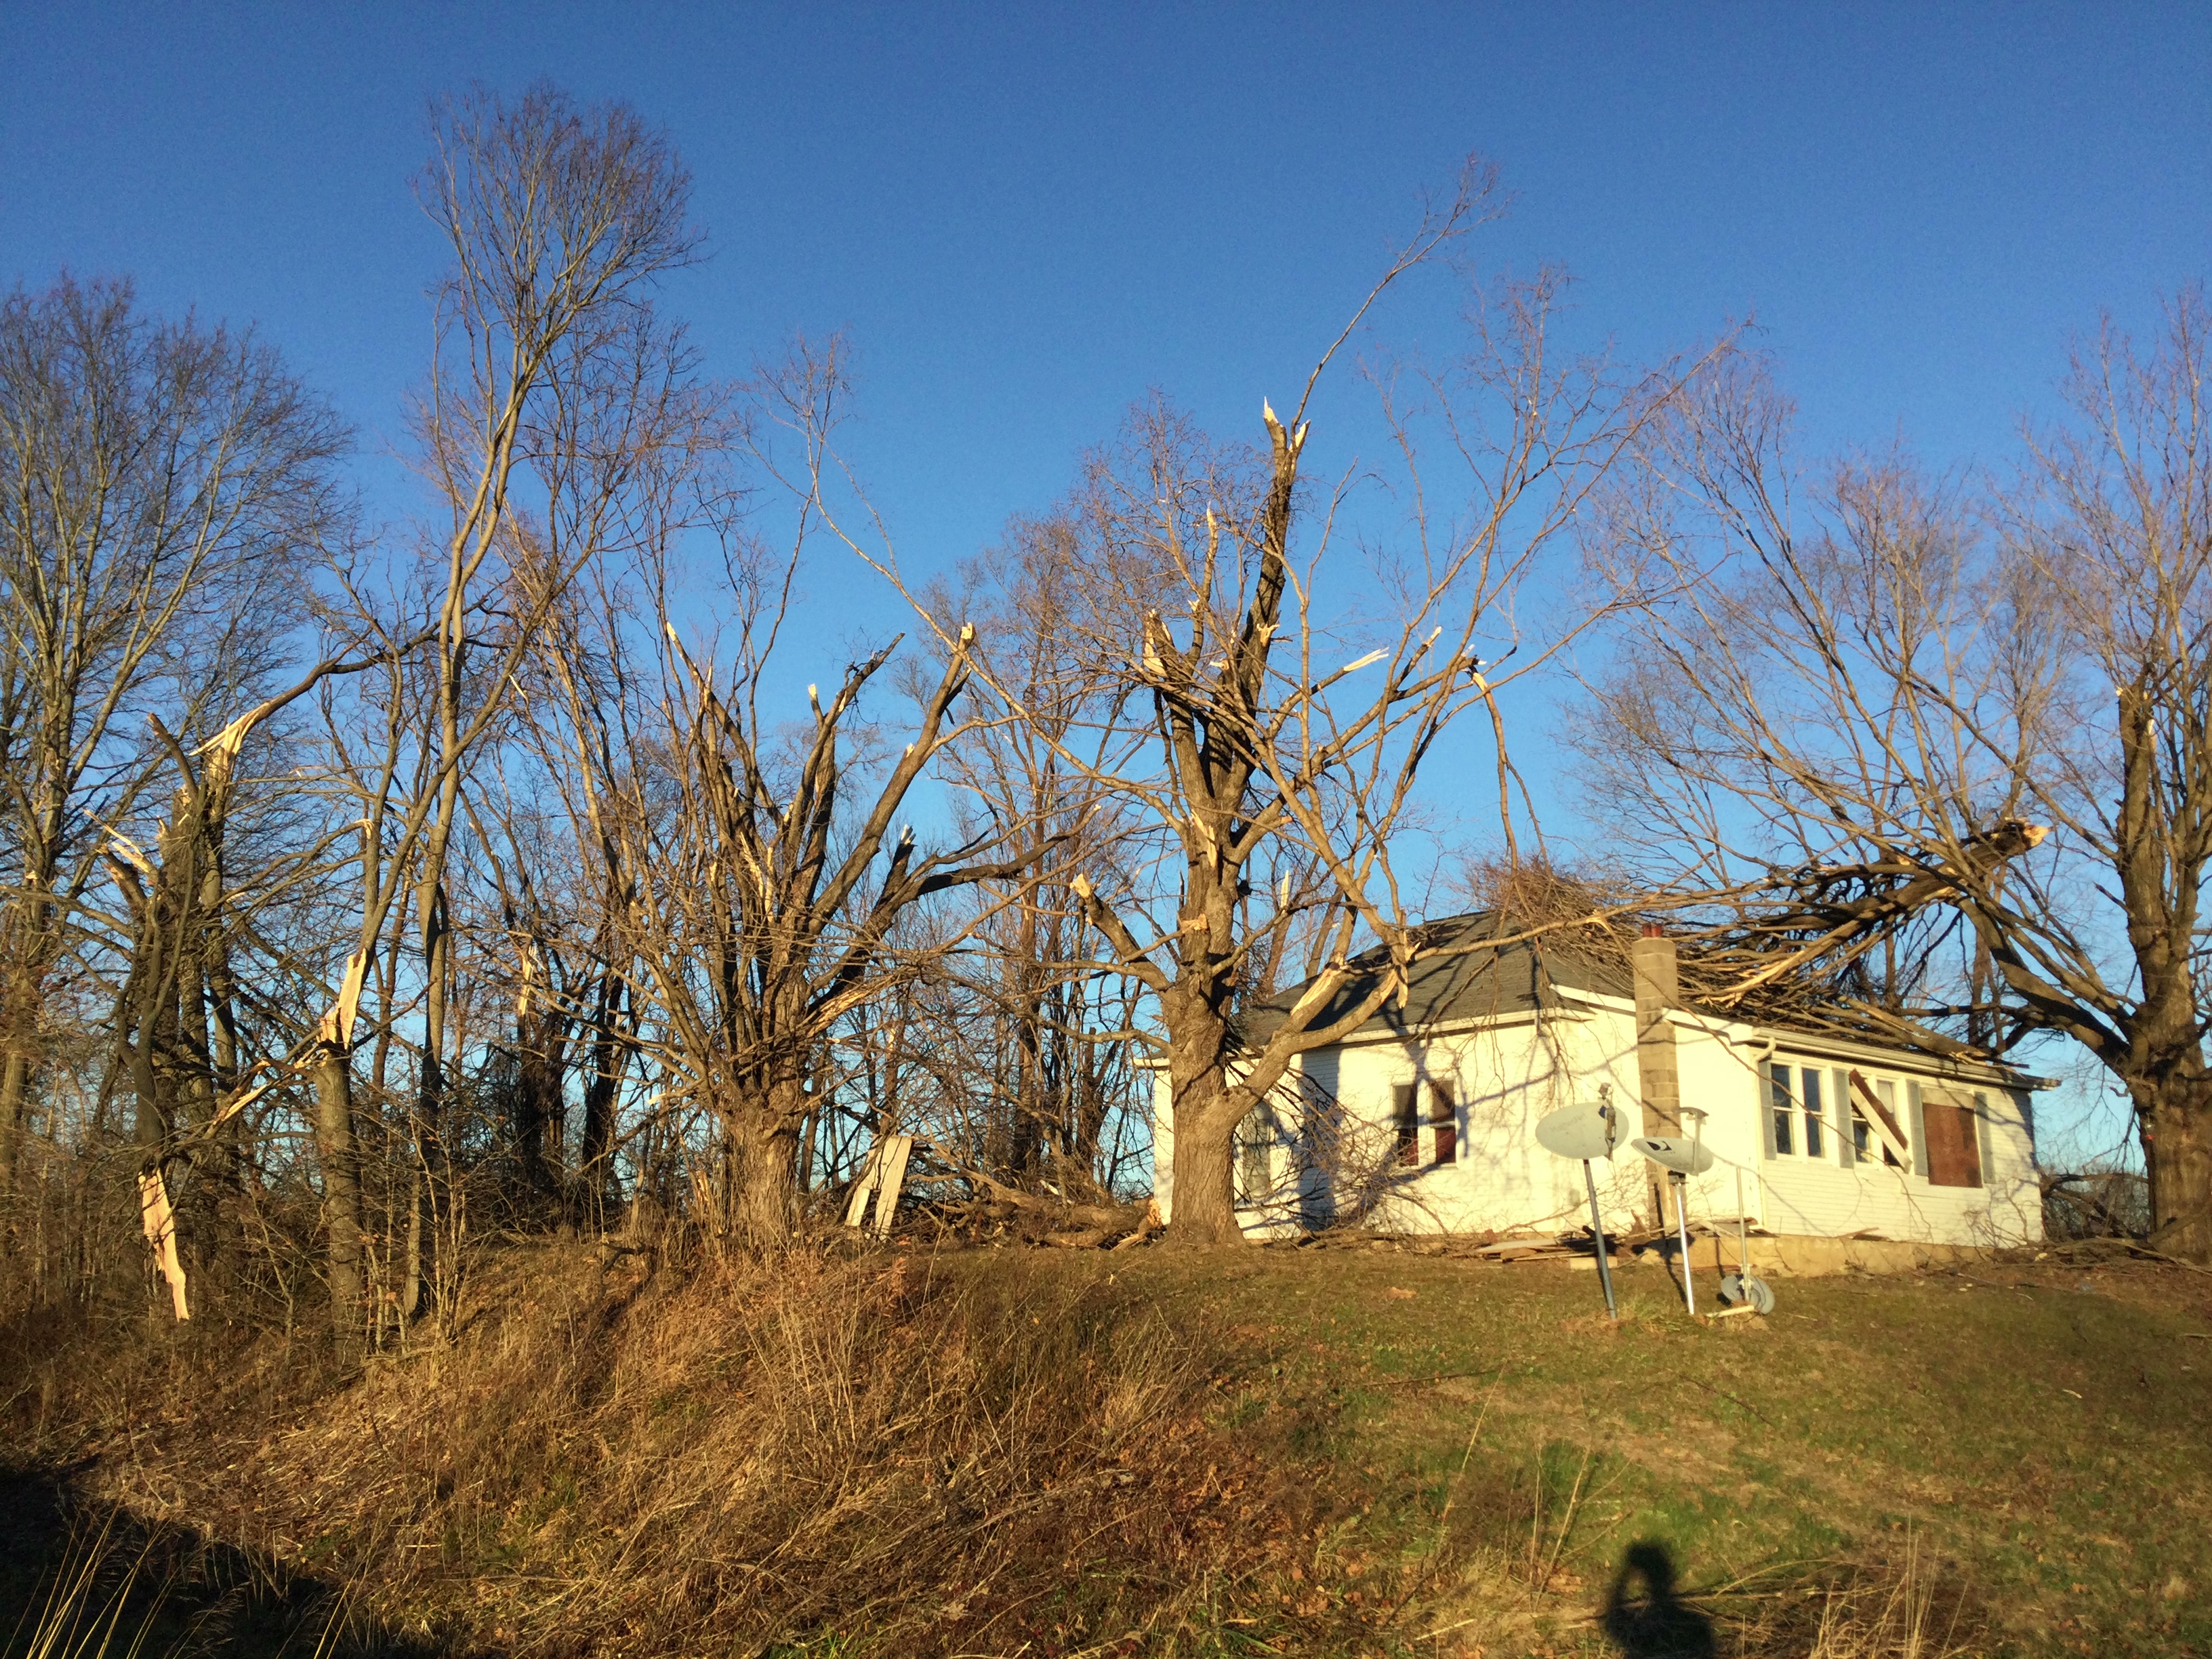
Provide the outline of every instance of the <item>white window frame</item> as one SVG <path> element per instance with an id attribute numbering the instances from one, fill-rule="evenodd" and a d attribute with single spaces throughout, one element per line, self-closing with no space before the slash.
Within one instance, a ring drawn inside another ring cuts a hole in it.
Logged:
<path id="1" fill-rule="evenodd" d="M 1900 1163 L 1866 1114 L 1854 1091 L 1849 1097 L 1850 1133 L 1853 1138 L 1854 1164 L 1873 1165 L 1910 1174 L 1914 1167 L 1911 1157 Z M 1913 1146 L 1910 1112 L 1906 1103 L 1908 1080 L 1899 1076 L 1878 1073 L 1860 1066 L 1857 1073 L 1867 1082 L 1896 1127 L 1899 1138 L 1911 1155 Z"/>
<path id="2" fill-rule="evenodd" d="M 1826 1111 L 1826 1097 L 1831 1086 L 1826 1069 L 1803 1056 L 1788 1057 L 1775 1055 L 1762 1062 L 1765 1074 L 1759 1108 L 1770 1116 L 1761 1135 L 1775 1158 L 1808 1164 L 1835 1164 L 1834 1126 Z M 1808 1092 L 1820 1102 L 1817 1110 L 1808 1106 Z M 1809 1092 L 1804 1085 L 1807 1079 L 1812 1080 Z"/>

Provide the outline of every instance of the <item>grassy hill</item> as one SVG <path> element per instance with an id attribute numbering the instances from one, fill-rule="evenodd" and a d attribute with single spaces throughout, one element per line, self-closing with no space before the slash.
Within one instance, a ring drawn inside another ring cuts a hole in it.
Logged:
<path id="1" fill-rule="evenodd" d="M 1661 1269 L 1630 1269 L 1616 1327 L 1589 1273 L 1428 1257 L 1388 1244 L 1212 1253 L 974 1250 L 809 1256 L 781 1272 L 580 1244 L 507 1249 L 485 1261 L 456 1340 L 353 1371 L 302 1340 L 53 1314 L 0 1334 L 13 1475 L 3 1594 L 32 1611 L 9 1652 L 25 1654 L 58 1574 L 82 1578 L 70 1607 L 202 1651 L 802 1654 L 1883 1655 L 2212 1652 L 2212 1277 L 2160 1263 L 2026 1258 L 1913 1277 L 1784 1280 L 1771 1318 L 1692 1323 Z"/>

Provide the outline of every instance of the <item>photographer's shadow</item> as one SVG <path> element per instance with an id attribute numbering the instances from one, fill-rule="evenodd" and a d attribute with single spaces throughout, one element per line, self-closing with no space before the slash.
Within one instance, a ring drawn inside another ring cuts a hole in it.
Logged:
<path id="1" fill-rule="evenodd" d="M 1671 1555 L 1664 1546 L 1646 1540 L 1629 1548 L 1608 1592 L 1600 1626 L 1627 1659 L 1715 1659 L 1717 1646 L 1712 1622 L 1707 1616 L 1680 1601 L 1674 1588 L 1677 1574 Z M 1640 1593 L 1632 1593 L 1632 1586 L 1640 1583 Z"/>

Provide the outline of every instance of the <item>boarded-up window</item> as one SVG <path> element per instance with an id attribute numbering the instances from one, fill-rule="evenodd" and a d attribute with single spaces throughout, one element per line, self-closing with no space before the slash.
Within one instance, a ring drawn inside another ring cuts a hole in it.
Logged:
<path id="1" fill-rule="evenodd" d="M 1929 1091 L 1923 1107 L 1929 1185 L 1977 1188 L 1983 1185 L 1975 1117 L 1972 1108 L 1943 1094 Z"/>
<path id="2" fill-rule="evenodd" d="M 1407 1084 L 1397 1086 L 1394 1092 L 1394 1123 L 1396 1163 L 1402 1167 L 1418 1167 L 1419 1162 L 1418 1085 Z"/>
<path id="3" fill-rule="evenodd" d="M 1857 1162 L 1866 1162 L 1879 1142 L 1881 1161 L 1892 1168 L 1903 1168 L 1895 1148 L 1907 1145 L 1898 1112 L 1896 1082 L 1888 1079 L 1869 1079 L 1856 1069 L 1848 1073 L 1853 1140 Z"/>
<path id="4" fill-rule="evenodd" d="M 1893 1079 L 1877 1079 L 1875 1089 L 1878 1100 L 1886 1115 L 1886 1121 L 1893 1127 L 1893 1133 L 1899 1141 L 1904 1139 L 1902 1133 L 1894 1127 L 1897 1122 L 1896 1085 Z M 1895 1153 L 1886 1142 L 1883 1148 L 1884 1163 L 1891 1167 L 1903 1167 Z"/>
<path id="5" fill-rule="evenodd" d="M 1433 1164 L 1455 1164 L 1456 1158 L 1456 1124 L 1455 1104 L 1450 1085 L 1444 1084 L 1432 1084 L 1430 1088 L 1430 1119 L 1434 1136 Z"/>

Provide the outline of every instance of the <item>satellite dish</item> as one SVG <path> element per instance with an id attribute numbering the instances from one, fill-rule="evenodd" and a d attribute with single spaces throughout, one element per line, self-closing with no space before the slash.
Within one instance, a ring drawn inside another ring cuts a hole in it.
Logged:
<path id="1" fill-rule="evenodd" d="M 1540 1120 L 1534 1131 L 1539 1144 L 1556 1155 L 1571 1159 L 1589 1160 L 1611 1158 L 1619 1137 L 1619 1116 L 1613 1108 L 1603 1103 L 1583 1103 L 1558 1109 Z"/>
<path id="2" fill-rule="evenodd" d="M 1775 1304 L 1774 1292 L 1765 1282 L 1747 1271 L 1724 1275 L 1719 1288 L 1719 1299 L 1724 1307 L 1747 1306 L 1761 1316 L 1771 1314 Z"/>
<path id="3" fill-rule="evenodd" d="M 1715 1161 L 1713 1152 L 1701 1145 L 1677 1139 L 1639 1137 L 1630 1141 L 1630 1146 L 1650 1160 L 1674 1173 L 1686 1176 L 1700 1175 L 1711 1168 Z"/>
<path id="4" fill-rule="evenodd" d="M 1555 1109 L 1539 1121 L 1534 1131 L 1539 1144 L 1559 1157 L 1582 1161 L 1591 1213 L 1591 1231 L 1607 1313 L 1617 1321 L 1620 1316 L 1610 1271 L 1609 1251 L 1590 1161 L 1612 1157 L 1618 1138 L 1620 1118 L 1610 1100 L 1610 1085 L 1602 1086 L 1598 1102 L 1577 1103 Z"/>

